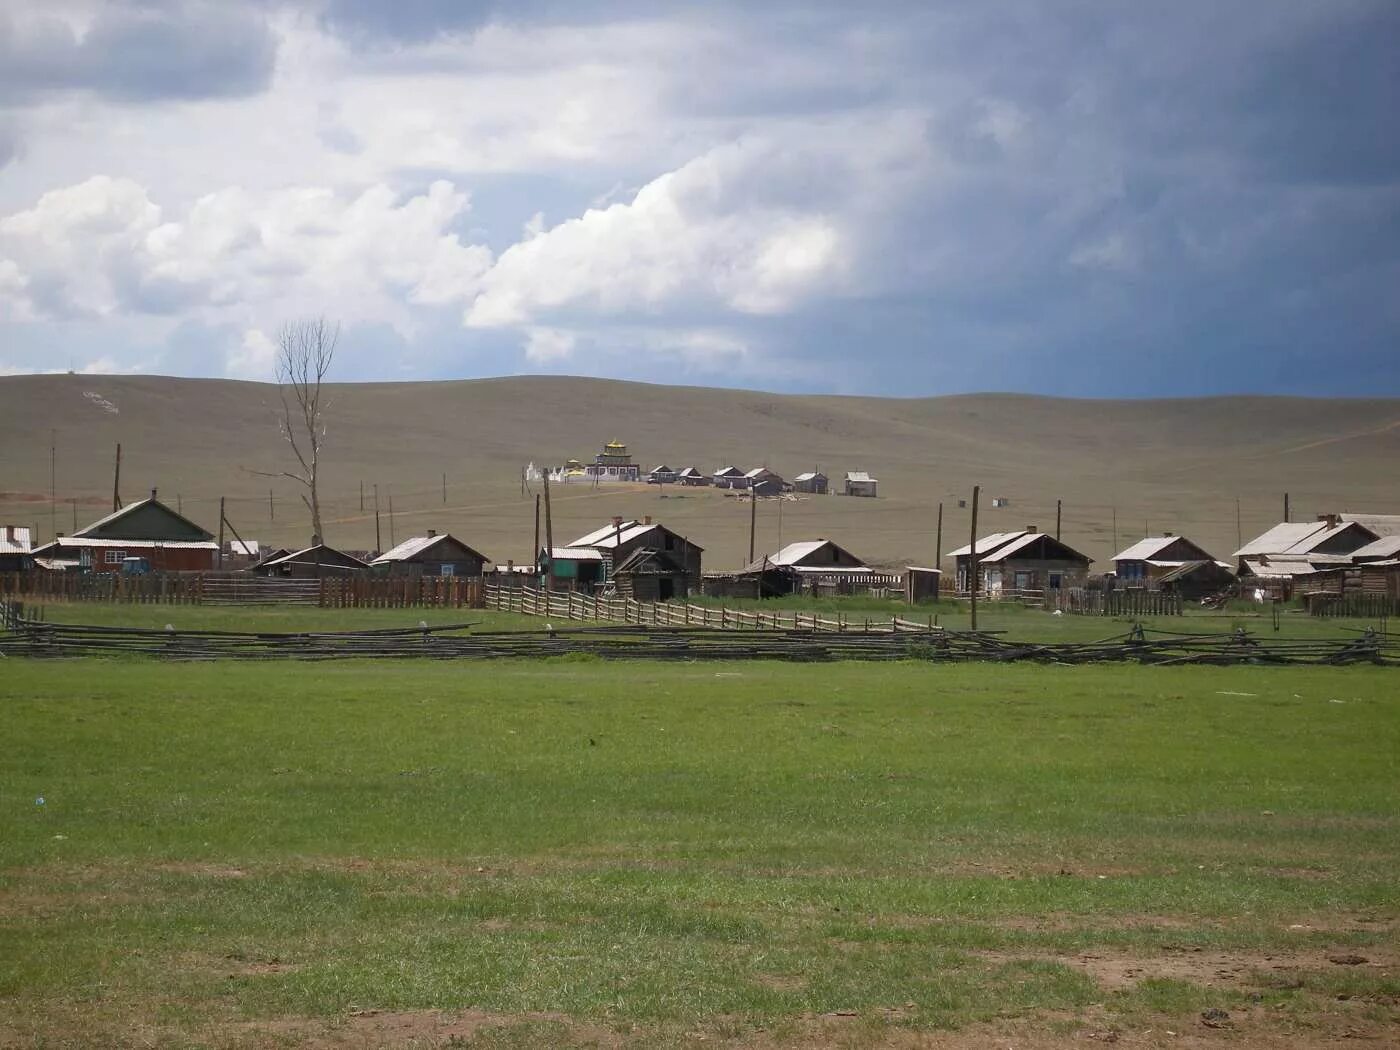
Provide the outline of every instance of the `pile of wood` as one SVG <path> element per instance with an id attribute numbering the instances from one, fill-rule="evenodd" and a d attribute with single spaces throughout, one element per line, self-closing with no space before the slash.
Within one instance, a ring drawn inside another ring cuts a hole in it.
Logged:
<path id="1" fill-rule="evenodd" d="M 59 657 L 134 655 L 173 660 L 227 660 L 387 658 L 480 659 L 558 657 L 580 654 L 609 659 L 829 661 L 833 660 L 1020 661 L 1061 664 L 1124 662 L 1147 664 L 1379 664 L 1400 666 L 1400 644 L 1369 631 L 1333 640 L 1259 639 L 1242 630 L 1226 635 L 1134 631 L 1098 642 L 1040 644 L 1007 640 L 990 633 L 956 632 L 936 628 L 904 632 L 879 631 L 836 633 L 818 630 L 771 630 L 694 627 L 599 626 L 531 631 L 473 633 L 471 623 L 331 633 L 266 633 L 168 630 L 59 624 L 20 620 L 0 636 L 0 656 Z"/>

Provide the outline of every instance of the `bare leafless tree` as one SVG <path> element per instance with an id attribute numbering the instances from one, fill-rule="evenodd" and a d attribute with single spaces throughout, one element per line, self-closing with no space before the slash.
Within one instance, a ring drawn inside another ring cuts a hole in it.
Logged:
<path id="1" fill-rule="evenodd" d="M 301 495 L 312 516 L 313 545 L 321 543 L 324 536 L 318 490 L 321 454 L 326 434 L 326 414 L 330 406 L 324 398 L 322 387 L 332 365 L 339 334 L 339 324 L 330 324 L 322 317 L 286 323 L 279 332 L 276 371 L 282 410 L 279 422 L 282 435 L 290 446 L 301 468 L 297 471 L 281 471 L 280 475 L 298 482 L 304 489 Z"/>

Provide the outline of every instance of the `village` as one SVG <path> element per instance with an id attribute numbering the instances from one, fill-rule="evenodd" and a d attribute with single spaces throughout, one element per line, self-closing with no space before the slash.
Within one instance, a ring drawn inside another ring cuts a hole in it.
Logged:
<path id="1" fill-rule="evenodd" d="M 624 444 L 613 439 L 586 465 L 574 459 L 543 472 L 544 492 L 535 499 L 532 557 L 493 558 L 466 537 L 431 528 L 380 550 L 343 549 L 321 539 L 303 548 L 269 547 L 239 533 L 221 511 L 217 534 L 161 501 L 158 492 L 39 545 L 29 526 L 0 525 L 0 591 L 43 593 L 46 579 L 74 576 L 144 577 L 233 576 L 253 581 L 308 580 L 486 581 L 497 587 L 519 587 L 644 602 L 664 602 L 698 597 L 752 599 L 870 595 L 918 604 L 943 598 L 980 598 L 1072 612 L 1104 609 L 1104 595 L 1166 595 L 1180 603 L 1211 605 L 1237 599 L 1298 602 L 1316 612 L 1336 611 L 1348 602 L 1400 604 L 1400 515 L 1338 511 L 1303 522 L 1284 520 L 1226 555 L 1170 532 L 1144 537 L 1120 549 L 1108 564 L 1097 564 L 1075 547 L 1073 538 L 1031 523 L 1013 531 L 985 532 L 940 552 L 935 564 L 871 565 L 860 555 L 860 535 L 803 537 L 767 551 L 757 548 L 753 526 L 759 501 L 832 496 L 831 480 L 819 470 L 803 471 L 789 481 L 765 465 L 747 470 L 728 464 L 710 472 L 661 464 L 645 473 Z M 683 535 L 652 516 L 610 518 L 580 536 L 557 543 L 549 517 L 549 485 L 576 482 L 713 488 L 750 503 L 749 554 L 742 568 L 706 571 L 704 536 Z M 878 499 L 877 480 L 865 471 L 847 471 L 840 490 L 851 498 Z"/>

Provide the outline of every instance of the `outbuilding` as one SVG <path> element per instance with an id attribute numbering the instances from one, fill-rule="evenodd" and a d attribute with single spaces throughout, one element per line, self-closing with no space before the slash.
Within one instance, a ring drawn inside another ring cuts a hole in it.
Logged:
<path id="1" fill-rule="evenodd" d="M 280 578 L 307 578 L 314 579 L 329 576 L 347 576 L 366 572 L 369 567 L 368 563 L 349 554 L 323 544 L 318 544 L 305 549 L 261 562 L 252 571 L 259 575 Z"/>
<path id="2" fill-rule="evenodd" d="M 878 480 L 865 471 L 854 471 L 845 473 L 844 491 L 845 495 L 850 496 L 873 498 L 877 497 Z"/>
<path id="3" fill-rule="evenodd" d="M 480 577 L 487 557 L 448 533 L 440 534 L 430 528 L 425 535 L 408 539 L 373 560 L 370 566 L 375 572 L 397 577 Z"/>
<path id="4" fill-rule="evenodd" d="M 793 490 L 798 493 L 807 494 L 828 494 L 829 480 L 826 475 L 818 471 L 809 471 L 798 474 L 793 480 Z"/>

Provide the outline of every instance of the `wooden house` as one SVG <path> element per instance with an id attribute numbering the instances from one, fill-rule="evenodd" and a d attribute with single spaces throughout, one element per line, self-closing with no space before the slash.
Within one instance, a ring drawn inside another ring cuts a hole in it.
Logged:
<path id="1" fill-rule="evenodd" d="M 674 484 L 678 482 L 678 472 L 667 465 L 661 464 L 650 471 L 647 477 L 647 483 L 659 485 Z"/>
<path id="2" fill-rule="evenodd" d="M 838 593 L 846 593 L 866 586 L 876 573 L 857 556 L 830 540 L 817 539 L 790 543 L 776 553 L 763 555 L 736 573 L 719 574 L 706 580 L 706 593 L 733 597 L 775 597 L 816 590 L 825 584 Z"/>
<path id="3" fill-rule="evenodd" d="M 729 465 L 715 471 L 712 477 L 714 486 L 718 488 L 743 488 L 745 474 L 735 466 Z"/>
<path id="4" fill-rule="evenodd" d="M 11 572 L 26 571 L 34 567 L 30 528 L 22 526 L 6 525 L 0 527 L 0 572 Z"/>
<path id="5" fill-rule="evenodd" d="M 1153 587 L 1159 577 L 1189 562 L 1214 561 L 1213 557 L 1202 548 L 1188 539 L 1168 532 L 1158 537 L 1147 537 L 1129 546 L 1114 556 L 1116 581 L 1121 586 Z"/>
<path id="6" fill-rule="evenodd" d="M 699 487 L 709 486 L 713 481 L 710 477 L 700 472 L 693 466 L 687 466 L 678 472 L 677 479 L 682 486 Z"/>
<path id="7" fill-rule="evenodd" d="M 691 576 L 681 564 L 670 554 L 648 548 L 636 548 L 612 569 L 612 578 L 617 595 L 643 601 L 663 601 L 688 597 L 691 586 Z"/>
<path id="8" fill-rule="evenodd" d="M 784 490 L 786 484 L 783 478 L 775 472 L 766 467 L 757 467 L 743 474 L 741 485 L 734 486 L 748 489 L 754 496 L 771 496 L 780 495 Z"/>
<path id="9" fill-rule="evenodd" d="M 865 471 L 855 471 L 845 473 L 844 490 L 845 495 L 872 498 L 877 496 L 878 480 Z"/>
<path id="10" fill-rule="evenodd" d="M 439 534 L 430 528 L 426 535 L 408 539 L 373 560 L 370 564 L 374 572 L 392 576 L 421 577 L 447 577 L 454 576 L 477 577 L 482 575 L 486 557 L 448 533 Z"/>
<path id="11" fill-rule="evenodd" d="M 829 480 L 827 476 L 817 471 L 809 471 L 797 475 L 793 480 L 793 490 L 798 493 L 809 494 L 828 494 Z"/>
<path id="12" fill-rule="evenodd" d="M 988 535 L 977 540 L 978 592 L 993 598 L 1012 591 L 1042 591 L 1081 586 L 1086 580 L 1091 559 L 1051 536 L 1040 532 L 1035 526 L 1028 526 L 1025 530 Z M 971 587 L 972 546 L 968 545 L 949 552 L 948 557 L 954 558 L 958 592 L 968 591 Z"/>
<path id="13" fill-rule="evenodd" d="M 1353 554 L 1381 538 L 1374 530 L 1356 520 L 1343 520 L 1339 515 L 1319 515 L 1315 521 L 1280 523 L 1249 542 L 1233 554 L 1238 561 L 1237 576 L 1243 588 L 1262 592 L 1283 599 L 1292 598 L 1296 584 L 1302 579 L 1318 572 L 1342 567 L 1351 563 Z"/>
<path id="14" fill-rule="evenodd" d="M 315 578 L 352 575 L 366 572 L 369 567 L 368 563 L 354 556 L 323 544 L 318 545 L 261 562 L 252 571 L 259 575 L 281 578 Z"/>
<path id="15" fill-rule="evenodd" d="M 679 566 L 689 579 L 698 583 L 702 569 L 703 548 L 647 517 L 640 520 L 626 520 L 615 517 L 610 524 L 578 538 L 567 546 L 571 548 L 597 551 L 603 562 L 603 571 L 599 582 L 611 580 L 615 567 L 619 566 L 636 550 L 645 549 L 662 553 Z"/>
<path id="16" fill-rule="evenodd" d="M 88 572 L 118 572 L 127 558 L 144 558 L 152 571 L 209 571 L 217 566 L 219 548 L 212 534 L 159 501 L 153 489 L 151 497 L 118 510 L 67 536 L 61 536 L 33 551 L 33 556 L 57 563 L 71 563 Z"/>

